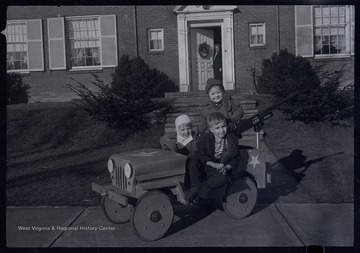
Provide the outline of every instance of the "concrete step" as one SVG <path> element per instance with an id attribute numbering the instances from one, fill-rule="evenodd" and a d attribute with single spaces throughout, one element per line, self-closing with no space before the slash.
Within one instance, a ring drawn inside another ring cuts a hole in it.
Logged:
<path id="1" fill-rule="evenodd" d="M 177 117 L 183 114 L 185 114 L 189 116 L 193 123 L 200 120 L 201 112 L 201 110 L 196 110 L 188 111 L 182 110 L 184 111 L 181 111 L 169 113 L 166 114 L 166 122 L 169 123 L 174 123 L 176 118 Z M 254 115 L 259 111 L 257 110 L 245 110 L 244 113 L 243 119 L 246 119 Z"/>
<path id="2" fill-rule="evenodd" d="M 193 91 L 191 92 L 166 92 L 165 94 L 165 98 L 181 98 L 198 97 L 207 97 L 207 95 L 205 91 Z M 226 92 L 228 95 L 235 96 L 243 96 L 241 95 L 245 93 L 238 90 L 226 90 Z"/>
<path id="3" fill-rule="evenodd" d="M 256 132 L 253 131 L 253 129 L 250 129 L 242 134 L 241 142 L 242 141 L 246 140 L 249 141 L 255 141 L 256 139 Z M 165 125 L 165 134 L 171 139 L 175 140 L 176 136 L 175 131 L 175 127 L 166 127 Z M 260 140 L 264 140 L 264 133 L 262 129 L 259 133 L 259 138 Z M 196 126 L 193 128 L 195 129 L 198 127 Z"/>
<path id="4" fill-rule="evenodd" d="M 170 99 L 172 106 L 172 112 L 167 114 L 166 116 L 165 133 L 170 134 L 175 134 L 176 131 L 174 123 L 176 118 L 180 115 L 185 114 L 189 116 L 192 121 L 194 129 L 197 129 L 200 122 L 200 118 L 203 106 L 207 104 L 209 100 L 206 94 L 202 90 L 197 92 L 190 92 L 186 93 L 182 92 L 174 93 L 166 93 L 165 95 L 166 99 Z M 235 100 L 239 101 L 242 106 L 244 110 L 244 119 L 248 118 L 252 116 L 258 112 L 256 108 L 257 104 L 255 100 L 251 100 L 240 95 L 238 91 L 227 91 L 228 94 L 232 96 Z M 243 139 L 251 140 L 256 138 L 256 133 L 251 129 L 243 133 Z M 261 130 L 260 134 L 260 138 L 263 139 L 263 133 Z"/>
<path id="5" fill-rule="evenodd" d="M 180 108 L 199 107 L 201 108 L 208 103 L 208 99 L 206 98 L 175 98 L 172 102 L 172 106 L 177 109 Z M 242 106 L 244 110 L 251 109 L 255 109 L 256 107 L 256 101 L 245 99 L 242 97 L 234 97 L 234 99 L 238 100 Z"/>

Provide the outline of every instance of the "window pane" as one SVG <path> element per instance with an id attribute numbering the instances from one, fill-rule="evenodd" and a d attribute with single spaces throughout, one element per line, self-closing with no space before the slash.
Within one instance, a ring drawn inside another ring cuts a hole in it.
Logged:
<path id="1" fill-rule="evenodd" d="M 336 27 L 331 27 L 330 30 L 330 34 L 333 35 L 337 35 L 338 33 L 338 28 Z"/>
<path id="2" fill-rule="evenodd" d="M 314 54 L 321 54 L 322 42 L 322 37 L 320 36 L 316 36 L 314 42 Z"/>
<path id="3" fill-rule="evenodd" d="M 264 34 L 264 27 L 263 26 L 259 26 L 258 29 L 258 34 Z"/>
<path id="4" fill-rule="evenodd" d="M 328 17 L 330 13 L 329 10 L 329 6 L 323 6 L 323 10 L 322 8 L 323 12 L 323 17 Z"/>
<path id="5" fill-rule="evenodd" d="M 339 53 L 343 53 L 342 54 L 346 53 L 346 40 L 344 35 L 340 35 L 342 36 L 338 36 L 338 42 L 339 46 L 338 44 Z"/>
<path id="6" fill-rule="evenodd" d="M 99 18 L 79 18 L 75 19 L 68 20 L 69 38 L 69 42 L 71 50 L 71 64 L 73 67 L 86 66 L 94 66 L 101 65 L 100 46 L 100 41 Z"/>
<path id="7" fill-rule="evenodd" d="M 322 23 L 322 17 L 318 17 L 314 19 L 315 25 L 321 25 Z"/>
<path id="8" fill-rule="evenodd" d="M 251 44 L 257 44 L 256 37 L 257 39 L 256 35 L 251 35 Z"/>
<path id="9" fill-rule="evenodd" d="M 345 6 L 339 6 L 339 16 L 344 16 L 345 14 Z"/>
<path id="10" fill-rule="evenodd" d="M 314 9 L 314 13 L 315 17 L 321 16 L 321 6 L 315 6 Z"/>
<path id="11" fill-rule="evenodd" d="M 323 20 L 323 24 L 326 25 L 330 24 L 330 18 L 328 17 L 324 17 Z"/>
<path id="12" fill-rule="evenodd" d="M 149 33 L 149 50 L 163 50 L 163 31 L 159 29 L 155 30 L 150 30 Z"/>
<path id="13" fill-rule="evenodd" d="M 25 22 L 17 22 L 13 23 L 8 23 L 6 28 L 5 33 L 7 40 L 7 70 L 15 70 L 28 69 L 27 58 L 27 30 Z"/>
<path id="14" fill-rule="evenodd" d="M 330 7 L 331 11 L 331 16 L 337 16 L 338 14 L 338 7 L 336 6 L 332 6 Z"/>

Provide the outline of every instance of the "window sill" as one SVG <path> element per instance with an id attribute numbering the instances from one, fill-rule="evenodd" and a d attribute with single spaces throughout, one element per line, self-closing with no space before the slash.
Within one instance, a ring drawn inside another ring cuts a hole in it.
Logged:
<path id="1" fill-rule="evenodd" d="M 103 72 L 103 68 L 101 67 L 99 68 L 78 68 L 78 69 L 76 68 L 68 70 L 67 73 L 73 74 L 77 74 L 92 73 L 101 73 Z"/>
<path id="2" fill-rule="evenodd" d="M 151 55 L 160 55 L 165 54 L 165 51 L 163 50 L 161 51 L 148 51 L 148 54 Z"/>
<path id="3" fill-rule="evenodd" d="M 352 55 L 349 54 L 345 55 L 330 55 L 318 56 L 314 56 L 314 60 L 349 60 L 351 56 Z"/>
<path id="4" fill-rule="evenodd" d="M 11 70 L 9 71 L 8 69 L 7 73 L 9 74 L 12 73 L 19 74 L 21 76 L 30 76 L 30 71 L 21 71 Z"/>
<path id="5" fill-rule="evenodd" d="M 265 49 L 266 49 L 266 45 L 251 45 L 249 46 L 250 50 Z"/>

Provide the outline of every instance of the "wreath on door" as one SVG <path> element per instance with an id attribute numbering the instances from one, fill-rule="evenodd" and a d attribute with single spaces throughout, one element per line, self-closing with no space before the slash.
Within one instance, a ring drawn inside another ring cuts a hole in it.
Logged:
<path id="1" fill-rule="evenodd" d="M 204 59 L 208 57 L 210 52 L 211 47 L 208 43 L 207 45 L 207 42 L 203 42 L 205 43 L 202 43 L 199 45 L 198 52 L 201 57 L 204 58 Z"/>

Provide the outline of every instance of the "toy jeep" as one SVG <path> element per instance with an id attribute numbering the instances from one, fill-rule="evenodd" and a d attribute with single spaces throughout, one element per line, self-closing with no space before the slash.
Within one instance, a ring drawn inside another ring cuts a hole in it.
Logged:
<path id="1" fill-rule="evenodd" d="M 183 187 L 185 175 L 185 168 L 187 157 L 177 153 L 159 149 L 145 149 L 117 154 L 113 154 L 108 161 L 108 168 L 112 182 L 110 186 L 101 186 L 95 183 L 92 184 L 92 189 L 102 195 L 102 199 L 101 204 L 106 215 L 109 220 L 114 223 L 124 223 L 131 220 L 136 233 L 142 240 L 151 241 L 156 240 L 164 236 L 170 227 L 173 221 L 174 213 L 173 206 L 177 204 L 186 204 L 184 196 L 184 191 Z M 250 214 L 256 204 L 257 198 L 257 188 L 265 188 L 268 180 L 263 155 L 260 150 L 255 149 L 251 150 L 240 150 L 241 159 L 240 166 L 245 166 L 246 170 L 244 176 L 232 182 L 229 186 L 223 203 L 223 207 L 226 213 L 235 219 L 240 219 Z"/>
<path id="2" fill-rule="evenodd" d="M 147 241 L 157 240 L 164 236 L 173 222 L 174 212 L 173 206 L 177 204 L 186 204 L 183 187 L 184 183 L 187 157 L 178 153 L 160 149 L 145 149 L 112 155 L 108 161 L 108 168 L 112 182 L 110 186 L 101 186 L 95 183 L 92 184 L 92 189 L 102 195 L 102 207 L 108 219 L 115 223 L 123 223 L 131 221 L 138 237 Z M 237 167 L 241 172 L 234 176 L 228 187 L 222 203 L 224 211 L 231 217 L 235 219 L 242 219 L 251 213 L 257 201 L 257 189 L 264 188 L 271 180 L 263 154 L 259 148 L 259 133 L 263 121 L 272 116 L 272 109 L 303 92 L 298 91 L 270 107 L 265 109 L 249 118 L 235 124 L 236 128 L 234 133 L 238 135 L 253 127 L 257 135 L 257 149 L 240 150 L 240 159 Z"/>

